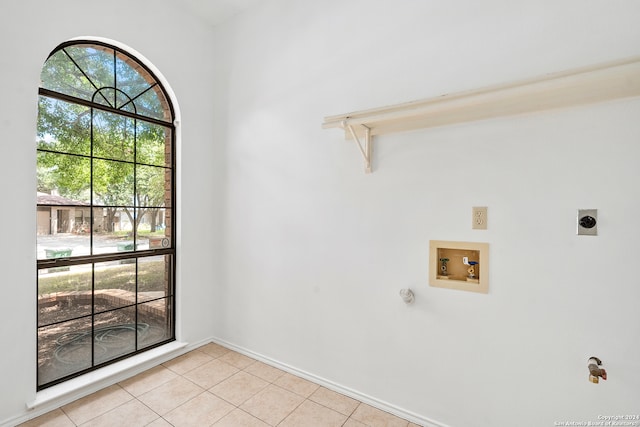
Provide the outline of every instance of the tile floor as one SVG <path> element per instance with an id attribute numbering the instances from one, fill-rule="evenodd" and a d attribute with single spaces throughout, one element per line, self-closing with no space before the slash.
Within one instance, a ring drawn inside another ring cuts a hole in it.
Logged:
<path id="1" fill-rule="evenodd" d="M 161 427 L 171 426 L 260 427 L 276 426 L 283 427 L 376 427 L 380 426 L 416 427 L 412 423 L 243 355 L 216 344 L 211 343 L 122 382 L 71 403 L 21 425 L 21 427 L 44 426 L 48 427 L 97 426 L 136 427 L 140 426 Z"/>

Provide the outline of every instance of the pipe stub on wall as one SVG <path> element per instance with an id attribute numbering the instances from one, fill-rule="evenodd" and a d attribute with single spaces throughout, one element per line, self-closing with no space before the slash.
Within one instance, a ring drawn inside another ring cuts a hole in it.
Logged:
<path id="1" fill-rule="evenodd" d="M 415 298 L 415 296 L 411 289 L 401 289 L 399 293 L 404 302 L 407 304 L 414 302 Z"/>

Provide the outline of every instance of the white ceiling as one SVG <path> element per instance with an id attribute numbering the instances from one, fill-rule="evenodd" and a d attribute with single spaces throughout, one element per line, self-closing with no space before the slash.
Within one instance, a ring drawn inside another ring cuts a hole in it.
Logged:
<path id="1" fill-rule="evenodd" d="M 235 15 L 252 6 L 265 0 L 181 0 L 190 11 L 202 19 L 211 26 L 217 25 L 231 18 Z"/>

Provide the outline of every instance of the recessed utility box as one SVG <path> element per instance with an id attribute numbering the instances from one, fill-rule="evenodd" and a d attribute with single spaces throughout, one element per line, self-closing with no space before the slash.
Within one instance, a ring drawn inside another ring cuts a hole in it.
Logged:
<path id="1" fill-rule="evenodd" d="M 488 253 L 489 247 L 488 243 L 443 241 L 430 241 L 429 277 L 431 286 L 484 293 L 488 293 Z"/>

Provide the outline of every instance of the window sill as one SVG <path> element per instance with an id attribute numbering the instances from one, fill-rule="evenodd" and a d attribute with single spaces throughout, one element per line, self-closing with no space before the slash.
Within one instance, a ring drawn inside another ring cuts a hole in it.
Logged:
<path id="1" fill-rule="evenodd" d="M 44 405 L 55 403 L 56 406 L 60 406 L 130 377 L 179 355 L 188 344 L 184 342 L 175 341 L 163 346 L 145 352 L 65 382 L 36 393 L 35 399 L 27 404 L 27 408 L 31 410 Z"/>

